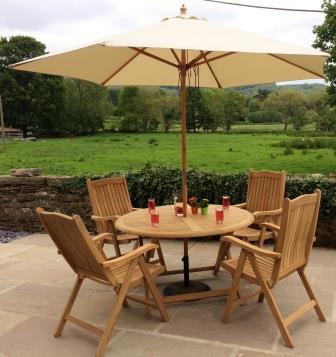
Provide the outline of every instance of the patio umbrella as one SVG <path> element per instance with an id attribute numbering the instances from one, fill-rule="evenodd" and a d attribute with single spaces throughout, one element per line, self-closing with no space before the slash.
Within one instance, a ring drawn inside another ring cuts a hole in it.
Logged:
<path id="1" fill-rule="evenodd" d="M 182 4 L 180 16 L 164 19 L 158 23 L 141 28 L 114 35 L 91 44 L 63 52 L 45 55 L 11 65 L 13 69 L 79 78 L 105 86 L 116 85 L 157 85 L 174 86 L 179 85 L 181 93 L 182 153 L 182 195 L 184 216 L 187 216 L 186 143 L 186 98 L 187 86 L 192 85 L 221 88 L 302 79 L 324 78 L 323 67 L 328 54 L 313 49 L 296 46 L 250 33 L 218 25 L 193 16 L 187 16 L 186 8 Z"/>

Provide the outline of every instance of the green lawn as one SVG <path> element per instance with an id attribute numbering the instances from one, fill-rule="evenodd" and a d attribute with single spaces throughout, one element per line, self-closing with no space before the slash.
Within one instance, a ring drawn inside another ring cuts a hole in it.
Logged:
<path id="1" fill-rule="evenodd" d="M 180 165 L 180 133 L 121 134 L 112 133 L 76 138 L 54 139 L 40 139 L 35 142 L 13 141 L 0 144 L 0 174 L 8 174 L 11 168 L 41 167 L 44 174 L 53 175 L 101 174 L 120 169 L 139 168 L 149 161 L 159 163 L 167 163 L 178 166 Z M 188 134 L 188 165 L 199 169 L 216 171 L 221 173 L 228 172 L 244 171 L 249 168 L 260 169 L 285 170 L 290 173 L 322 173 L 327 174 L 336 171 L 336 156 L 333 149 L 309 149 L 307 154 L 303 154 L 302 150 L 295 150 L 293 155 L 284 156 L 284 148 L 270 146 L 282 140 L 289 140 L 294 139 L 284 135 L 268 134 L 235 134 L 227 135 L 219 133 L 210 134 Z M 157 139 L 157 146 L 149 143 L 150 139 Z"/>

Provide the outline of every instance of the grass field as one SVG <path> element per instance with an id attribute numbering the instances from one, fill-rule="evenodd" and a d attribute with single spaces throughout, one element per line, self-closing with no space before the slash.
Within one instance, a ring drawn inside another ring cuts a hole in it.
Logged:
<path id="1" fill-rule="evenodd" d="M 180 133 L 174 133 L 122 134 L 116 133 L 74 138 L 54 139 L 40 139 L 35 142 L 15 141 L 0 143 L 0 174 L 8 174 L 11 168 L 41 167 L 44 174 L 53 175 L 101 174 L 121 169 L 138 168 L 148 162 L 167 163 L 178 166 L 180 165 Z M 249 168 L 260 169 L 285 170 L 290 173 L 321 173 L 328 174 L 336 171 L 336 152 L 332 149 L 309 149 L 306 154 L 301 150 L 294 149 L 292 155 L 284 155 L 284 147 L 275 147 L 271 145 L 290 138 L 284 135 L 268 134 L 237 134 L 227 135 L 218 133 L 210 134 L 188 134 L 188 166 L 206 170 L 210 170 L 223 173 L 230 172 L 244 171 Z"/>

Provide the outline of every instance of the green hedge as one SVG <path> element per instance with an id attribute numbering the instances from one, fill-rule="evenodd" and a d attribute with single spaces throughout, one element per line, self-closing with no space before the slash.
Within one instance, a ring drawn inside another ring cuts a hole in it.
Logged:
<path id="1" fill-rule="evenodd" d="M 127 179 L 130 194 L 132 201 L 134 207 L 146 207 L 148 197 L 154 197 L 159 205 L 172 203 L 174 193 L 180 191 L 181 183 L 181 169 L 169 166 L 157 166 L 147 165 L 140 170 L 123 172 L 119 171 L 99 176 L 89 176 L 93 179 L 112 176 L 125 175 Z M 336 221 L 336 183 L 334 179 L 329 179 L 323 176 L 319 177 L 311 176 L 293 176 L 287 178 L 285 193 L 286 197 L 293 198 L 306 193 L 312 193 L 316 188 L 320 188 L 322 192 L 321 208 L 319 217 L 320 221 L 319 225 L 323 231 L 319 245 L 336 247 L 336 229 L 335 225 Z M 231 195 L 232 204 L 244 202 L 246 196 L 247 184 L 247 173 L 222 174 L 222 175 L 210 172 L 191 169 L 187 171 L 189 197 L 195 195 L 200 199 L 205 198 L 209 199 L 210 203 L 220 203 L 223 194 Z M 87 192 L 86 183 L 87 176 L 75 177 L 54 186 L 57 191 L 64 193 L 74 191 Z"/>
<path id="2" fill-rule="evenodd" d="M 79 191 L 83 193 L 87 193 L 86 180 L 88 177 L 95 179 L 106 177 L 121 175 L 125 175 L 127 179 L 130 195 L 134 206 L 139 207 L 146 207 L 148 197 L 155 197 L 158 204 L 167 204 L 172 202 L 173 194 L 180 191 L 181 185 L 181 169 L 169 166 L 157 166 L 147 165 L 140 170 L 124 171 L 118 171 L 98 176 L 86 176 L 74 177 L 60 184 L 55 184 L 55 189 L 63 193 L 74 190 Z M 192 169 L 187 171 L 188 188 L 189 196 L 195 195 L 200 198 L 208 198 L 211 203 L 220 203 L 223 194 L 227 194 L 231 196 L 232 203 L 239 203 L 245 201 L 247 186 L 247 173 L 219 174 L 211 172 Z M 329 179 L 323 176 L 292 176 L 287 178 L 285 192 L 286 197 L 293 198 L 305 193 L 311 193 L 317 188 L 321 188 L 322 194 L 320 216 L 332 218 L 336 217 L 336 184 L 335 179 Z"/>

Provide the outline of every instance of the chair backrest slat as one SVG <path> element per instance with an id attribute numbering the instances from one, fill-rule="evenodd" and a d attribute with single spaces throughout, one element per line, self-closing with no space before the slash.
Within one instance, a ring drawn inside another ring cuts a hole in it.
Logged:
<path id="1" fill-rule="evenodd" d="M 316 190 L 313 194 L 308 194 L 297 197 L 296 199 L 290 200 L 286 198 L 283 205 L 283 210 L 280 228 L 280 232 L 276 242 L 274 250 L 282 253 L 282 257 L 276 265 L 275 263 L 275 275 L 279 276 L 286 275 L 301 266 L 305 266 L 307 264 L 312 245 L 313 240 L 315 233 L 318 215 L 321 194 L 320 190 Z"/>
<path id="2" fill-rule="evenodd" d="M 248 187 L 246 201 L 246 208 L 249 212 L 264 211 L 270 211 L 278 209 L 282 207 L 285 189 L 286 174 L 284 171 L 280 172 L 266 171 L 255 171 L 249 170 Z M 261 223 L 270 219 L 270 217 L 260 217 L 255 220 L 255 223 Z M 274 223 L 279 224 L 280 220 L 280 215 L 274 217 L 270 220 Z"/>
<path id="3" fill-rule="evenodd" d="M 285 184 L 286 174 L 284 171 L 280 172 L 266 171 L 249 171 L 248 189 L 247 193 L 246 204 L 246 209 L 251 212 L 260 211 L 274 210 L 282 207 L 283 197 L 284 199 Z"/>
<path id="4" fill-rule="evenodd" d="M 46 212 L 41 208 L 37 208 L 37 214 L 46 230 L 65 259 L 74 271 L 78 274 L 85 273 L 88 277 L 92 276 L 100 279 L 110 281 L 113 285 L 116 281 L 116 280 L 112 272 L 107 272 L 101 263 L 105 260 L 101 252 L 93 241 L 82 220 L 78 215 L 71 217 L 59 213 L 51 212 Z"/>
<path id="5" fill-rule="evenodd" d="M 127 186 L 126 177 L 116 177 L 114 178 L 106 178 L 98 180 L 93 181 L 89 180 L 87 181 L 88 189 L 93 210 L 93 214 L 100 216 L 123 215 L 132 211 L 132 206 Z"/>

